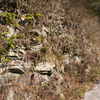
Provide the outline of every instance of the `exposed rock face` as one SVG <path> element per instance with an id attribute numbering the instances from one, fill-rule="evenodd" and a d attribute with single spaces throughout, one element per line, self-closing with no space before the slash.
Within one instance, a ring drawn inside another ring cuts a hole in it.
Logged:
<path id="1" fill-rule="evenodd" d="M 6 100 L 14 100 L 14 91 L 12 91 L 10 90 L 9 92 Z"/>
<path id="2" fill-rule="evenodd" d="M 42 48 L 42 44 L 41 44 L 39 45 L 38 45 L 31 47 L 31 50 L 35 52 L 41 51 L 39 50 Z"/>
<path id="3" fill-rule="evenodd" d="M 93 99 L 98 100 L 100 99 L 100 94 L 99 96 L 100 92 L 100 89 L 99 91 L 100 87 L 100 82 L 97 84 L 95 84 L 93 90 L 91 90 L 85 93 L 84 97 L 85 98 L 81 100 L 95 100 Z"/>
<path id="4" fill-rule="evenodd" d="M 55 65 L 53 62 L 42 62 L 38 64 L 37 65 L 34 69 L 34 70 L 38 71 L 42 74 L 47 74 L 48 75 L 52 73 L 53 73 Z"/>
<path id="5" fill-rule="evenodd" d="M 0 48 L 0 95 L 3 99 L 6 98 L 6 100 L 15 100 L 19 99 L 24 100 L 61 100 L 74 99 L 64 95 L 70 93 L 70 91 L 64 92 L 64 90 L 70 90 L 73 88 L 70 86 L 72 81 L 77 81 L 76 78 L 77 77 L 81 84 L 83 82 L 82 78 L 85 80 L 92 67 L 92 66 L 86 65 L 91 63 L 92 55 L 95 51 L 90 45 L 87 40 L 84 36 L 85 31 L 81 32 L 81 30 L 84 30 L 85 24 L 82 28 L 80 23 L 84 24 L 79 20 L 75 20 L 82 17 L 84 20 L 83 15 L 81 17 L 81 13 L 76 13 L 77 9 L 74 14 L 74 9 L 68 6 L 70 5 L 69 3 L 65 5 L 60 1 L 62 0 L 47 1 L 49 0 L 42 0 L 42 2 L 38 2 L 35 0 L 30 0 L 28 3 L 28 0 L 10 0 L 9 2 L 5 2 L 9 0 L 4 0 L 4 2 L 10 6 L 6 10 L 9 11 L 13 12 L 18 15 L 17 16 L 17 17 L 12 16 L 16 19 L 14 23 L 20 24 L 20 26 L 14 25 L 16 26 L 12 27 L 6 23 L 6 17 L 10 20 L 9 17 L 13 18 L 12 17 L 8 15 L 3 18 L 2 13 L 5 13 L 5 7 L 3 10 L 1 6 L 0 8 L 0 43 L 5 42 L 7 50 L 4 49 L 6 48 Z M 42 14 L 34 14 L 38 11 L 39 12 L 37 5 L 44 9 L 43 14 L 45 14 L 44 18 Z M 6 27 L 7 34 L 6 34 L 1 35 L 4 29 L 1 30 L 1 26 Z M 18 8 L 14 8 L 14 6 L 19 6 L 17 5 L 21 6 Z M 32 7 L 36 4 L 35 3 L 37 4 L 35 9 Z M 66 2 L 70 2 L 70 0 L 65 0 Z M 69 8 L 63 8 L 63 6 L 69 7 Z M 15 47 L 14 47 L 9 44 L 14 44 Z M 85 74 L 81 77 L 83 78 L 80 77 L 82 73 Z M 84 47 L 86 50 L 81 51 Z M 91 60 L 85 60 L 85 56 L 86 58 Z M 2 36 L 5 37 L 2 41 Z M 13 41 L 12 38 L 13 36 L 15 36 Z M 99 61 L 94 59 L 94 62 Z M 75 16 L 79 17 L 75 19 Z M 8 41 L 4 41 L 8 39 L 10 40 Z M 84 10 L 83 8 L 81 12 Z M 1 25 L 4 24 L 5 26 Z M 88 57 L 91 57 L 91 59 L 89 58 Z M 75 8 L 76 10 L 76 5 Z M 89 56 L 87 57 L 88 54 Z M 100 60 L 99 63 L 100 65 Z"/>

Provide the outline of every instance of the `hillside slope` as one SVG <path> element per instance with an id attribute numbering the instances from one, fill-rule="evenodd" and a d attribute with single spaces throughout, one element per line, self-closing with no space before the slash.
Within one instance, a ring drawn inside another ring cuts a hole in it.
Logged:
<path id="1" fill-rule="evenodd" d="M 100 61 L 99 63 L 100 55 L 100 47 L 99 49 L 100 41 L 99 43 L 100 37 L 100 31 L 99 26 L 100 28 L 99 13 L 99 2 L 95 0 L 81 0 L 82 1 L 74 0 L 63 0 L 63 2 L 60 0 L 8 0 L 10 1 L 4 0 L 0 0 L 0 100 L 59 100 L 81 100 L 83 97 L 85 92 L 92 88 L 92 85 L 100 79 Z"/>

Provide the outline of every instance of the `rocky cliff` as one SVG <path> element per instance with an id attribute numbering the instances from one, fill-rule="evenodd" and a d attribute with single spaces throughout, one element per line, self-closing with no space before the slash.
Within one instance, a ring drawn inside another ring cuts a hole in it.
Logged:
<path id="1" fill-rule="evenodd" d="M 89 90 L 91 86 L 91 83 L 95 82 L 99 79 L 100 75 L 99 48 L 99 33 L 100 31 L 99 18 L 92 13 L 92 7 L 90 6 L 91 2 L 87 2 L 74 0 L 68 1 L 70 0 L 64 0 L 63 2 L 59 0 L 12 0 L 1 0 L 0 3 L 0 100 L 59 100 L 80 100 L 83 96 L 85 91 Z"/>

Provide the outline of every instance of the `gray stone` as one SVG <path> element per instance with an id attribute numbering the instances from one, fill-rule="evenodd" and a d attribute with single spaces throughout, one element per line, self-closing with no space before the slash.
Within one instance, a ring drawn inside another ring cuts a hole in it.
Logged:
<path id="1" fill-rule="evenodd" d="M 23 54 L 26 54 L 26 51 L 22 49 L 19 49 L 19 52 Z"/>
<path id="2" fill-rule="evenodd" d="M 58 94 L 62 92 L 61 88 L 58 86 L 56 86 L 56 93 Z"/>
<path id="3" fill-rule="evenodd" d="M 27 70 L 27 71 L 31 69 L 32 62 L 30 61 L 25 62 L 21 60 L 12 60 L 7 63 L 7 67 L 11 68 L 15 68 L 16 70 L 16 68 L 23 71 L 24 73 L 23 69 Z"/>
<path id="4" fill-rule="evenodd" d="M 23 68 L 20 64 L 19 66 L 13 66 L 8 68 L 8 71 L 14 73 L 23 74 L 24 72 Z"/>
<path id="5" fill-rule="evenodd" d="M 97 83 L 99 84 L 95 84 L 93 90 L 91 90 L 85 93 L 84 97 L 85 98 L 81 100 L 100 100 L 100 82 Z"/>
<path id="6" fill-rule="evenodd" d="M 47 81 L 48 83 L 49 79 L 47 75 L 42 75 L 42 77 L 46 83 Z"/>
<path id="7" fill-rule="evenodd" d="M 34 72 L 31 76 L 31 84 L 34 86 L 41 82 L 41 83 L 45 81 L 43 77 L 41 76 L 43 75 L 38 74 L 40 73 Z"/>
<path id="8" fill-rule="evenodd" d="M 81 62 L 81 58 L 77 56 L 74 56 L 73 60 L 75 60 L 73 61 L 78 63 Z"/>
<path id="9" fill-rule="evenodd" d="M 14 33 L 14 28 L 9 26 L 7 26 L 8 31 L 7 36 L 9 39 L 12 35 L 16 35 Z"/>
<path id="10" fill-rule="evenodd" d="M 65 54 L 66 59 L 63 61 L 67 64 L 71 63 L 70 62 L 70 58 L 68 53 L 66 56 Z"/>
<path id="11" fill-rule="evenodd" d="M 51 74 L 54 70 L 55 65 L 54 62 L 42 62 L 38 63 L 36 67 L 33 69 L 41 73 L 42 74 Z"/>
<path id="12" fill-rule="evenodd" d="M 34 46 L 31 48 L 32 51 L 37 52 L 42 48 L 42 44 Z"/>
<path id="13" fill-rule="evenodd" d="M 12 79 L 13 78 L 14 78 L 16 82 L 18 78 L 19 78 L 20 74 L 12 73 L 9 72 L 5 73 L 5 74 L 1 76 L 2 80 L 3 83 L 3 80 L 5 84 L 5 80 L 7 83 L 7 81 Z"/>
<path id="14" fill-rule="evenodd" d="M 31 61 L 27 61 L 26 63 L 25 61 L 23 65 L 24 67 L 27 71 L 31 69 L 32 63 Z"/>
<path id="15" fill-rule="evenodd" d="M 53 84 L 61 85 L 62 81 L 63 83 L 63 77 L 60 75 L 61 74 L 56 72 L 54 73 L 50 76 L 51 81 L 53 78 L 55 80 L 56 79 L 55 83 Z"/>
<path id="16" fill-rule="evenodd" d="M 14 100 L 14 93 L 15 95 L 14 91 L 10 90 L 9 92 L 6 100 Z"/>
<path id="17" fill-rule="evenodd" d="M 60 93 L 60 100 L 65 100 L 65 98 L 63 94 L 64 93 Z"/>
<path id="18" fill-rule="evenodd" d="M 31 81 L 31 73 L 26 73 L 26 74 L 21 76 L 18 78 L 18 82 L 22 85 L 26 85 L 24 86 L 30 85 Z"/>
<path id="19" fill-rule="evenodd" d="M 10 49 L 8 54 L 7 54 L 10 60 L 11 59 L 21 59 L 21 57 L 19 57 L 18 53 L 14 52 L 12 49 Z"/>

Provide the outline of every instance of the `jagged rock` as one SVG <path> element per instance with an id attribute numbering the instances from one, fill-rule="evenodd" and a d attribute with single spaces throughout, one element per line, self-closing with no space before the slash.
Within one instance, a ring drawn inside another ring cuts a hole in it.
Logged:
<path id="1" fill-rule="evenodd" d="M 22 70 L 22 72 L 24 72 L 23 69 L 27 70 L 27 71 L 31 69 L 32 62 L 30 61 L 25 62 L 20 60 L 13 60 L 9 61 L 7 65 L 9 68 L 10 69 L 14 68 L 14 69 L 18 68 L 16 69 Z M 19 69 L 18 67 L 19 65 Z"/>
<path id="2" fill-rule="evenodd" d="M 25 62 L 22 64 L 24 68 L 28 71 L 31 69 L 32 63 L 31 61 L 26 61 L 28 62 Z"/>
<path id="3" fill-rule="evenodd" d="M 13 66 L 8 69 L 9 72 L 14 73 L 23 74 L 24 72 L 23 68 L 20 64 L 20 66 Z"/>
<path id="4" fill-rule="evenodd" d="M 31 81 L 31 75 L 32 74 L 28 73 L 24 75 L 19 77 L 18 80 L 18 82 L 22 85 L 26 85 L 24 86 L 30 85 Z"/>
<path id="5" fill-rule="evenodd" d="M 37 52 L 42 48 L 42 44 L 34 46 L 31 48 L 32 51 Z"/>
<path id="6" fill-rule="evenodd" d="M 19 52 L 23 54 L 26 54 L 26 51 L 22 49 L 19 49 Z"/>
<path id="7" fill-rule="evenodd" d="M 7 36 L 9 39 L 12 35 L 16 35 L 14 33 L 14 28 L 9 26 L 7 26 L 8 31 Z"/>
<path id="8" fill-rule="evenodd" d="M 40 74 L 35 72 L 33 73 L 27 73 L 24 75 L 19 77 L 18 82 L 21 84 L 26 86 L 27 85 L 33 85 L 34 86 L 41 82 L 45 81 L 44 80 Z"/>
<path id="9" fill-rule="evenodd" d="M 42 77 L 44 80 L 44 82 L 48 82 L 49 80 L 48 76 L 46 75 L 42 75 Z"/>
<path id="10" fill-rule="evenodd" d="M 56 93 L 58 94 L 62 92 L 61 88 L 58 86 L 56 86 Z"/>
<path id="11" fill-rule="evenodd" d="M 8 93 L 7 99 L 5 100 L 14 100 L 14 93 L 15 95 L 14 91 L 10 90 Z"/>
<path id="12" fill-rule="evenodd" d="M 38 74 L 40 73 L 34 72 L 31 76 L 31 83 L 33 86 L 37 85 L 37 84 L 45 81 L 42 76 L 43 75 Z"/>
<path id="13" fill-rule="evenodd" d="M 10 49 L 8 54 L 7 54 L 10 59 L 21 59 L 18 54 L 19 53 L 15 53 L 12 49 Z"/>
<path id="14" fill-rule="evenodd" d="M 13 73 L 7 72 L 3 73 L 0 77 L 0 79 L 1 81 L 2 79 L 1 84 L 4 85 L 10 82 L 10 80 L 14 79 L 17 83 L 18 77 L 19 79 L 20 74 Z"/>
<path id="15" fill-rule="evenodd" d="M 60 72 L 64 73 L 64 65 L 62 65 L 60 69 Z"/>
<path id="16" fill-rule="evenodd" d="M 16 31 L 13 27 L 7 26 L 8 32 L 6 36 L 9 38 L 13 35 L 15 36 L 20 32 L 17 28 Z"/>
<path id="17" fill-rule="evenodd" d="M 21 44 L 19 46 L 17 43 L 16 47 L 24 50 L 27 48 L 25 46 Z M 16 44 L 16 43 L 15 42 L 15 44 Z"/>
<path id="18" fill-rule="evenodd" d="M 7 65 L 8 66 L 16 66 L 22 63 L 24 61 L 16 60 L 12 60 L 8 62 Z"/>
<path id="19" fill-rule="evenodd" d="M 70 60 L 69 54 L 65 55 L 66 59 L 63 61 L 67 64 L 69 64 Z"/>
<path id="20" fill-rule="evenodd" d="M 20 59 L 19 61 L 10 60 L 12 61 L 9 61 L 6 68 L 4 67 L 5 68 L 1 67 L 0 70 L 0 74 L 2 74 L 6 72 L 16 73 L 19 74 L 23 74 L 24 72 L 23 68 L 21 64 L 21 63 Z M 4 66 L 3 64 L 2 66 Z"/>
<path id="21" fill-rule="evenodd" d="M 35 34 L 40 35 L 46 37 L 47 37 L 47 33 L 45 33 L 50 31 L 45 27 L 44 26 L 40 29 L 42 30 L 38 29 L 34 29 L 29 31 L 31 32 L 35 32 Z"/>
<path id="22" fill-rule="evenodd" d="M 60 73 L 56 73 L 58 72 L 54 73 L 53 73 L 50 78 L 50 80 L 55 79 L 53 80 L 57 79 L 56 80 L 54 83 L 54 85 L 61 85 L 62 81 L 63 83 L 63 78 Z"/>
<path id="23" fill-rule="evenodd" d="M 47 33 L 50 33 L 49 29 L 47 29 L 44 25 L 42 28 L 42 32 L 41 30 L 43 36 L 47 37 Z"/>
<path id="24" fill-rule="evenodd" d="M 60 93 L 60 100 L 65 100 L 65 98 L 63 94 L 64 93 Z"/>
<path id="25" fill-rule="evenodd" d="M 35 70 L 42 74 L 44 74 L 49 75 L 53 73 L 55 65 L 53 62 L 41 62 L 38 64 L 37 65 L 34 69 Z"/>
<path id="26" fill-rule="evenodd" d="M 73 60 L 78 63 L 81 62 L 81 58 L 77 56 L 75 56 L 74 55 Z"/>

